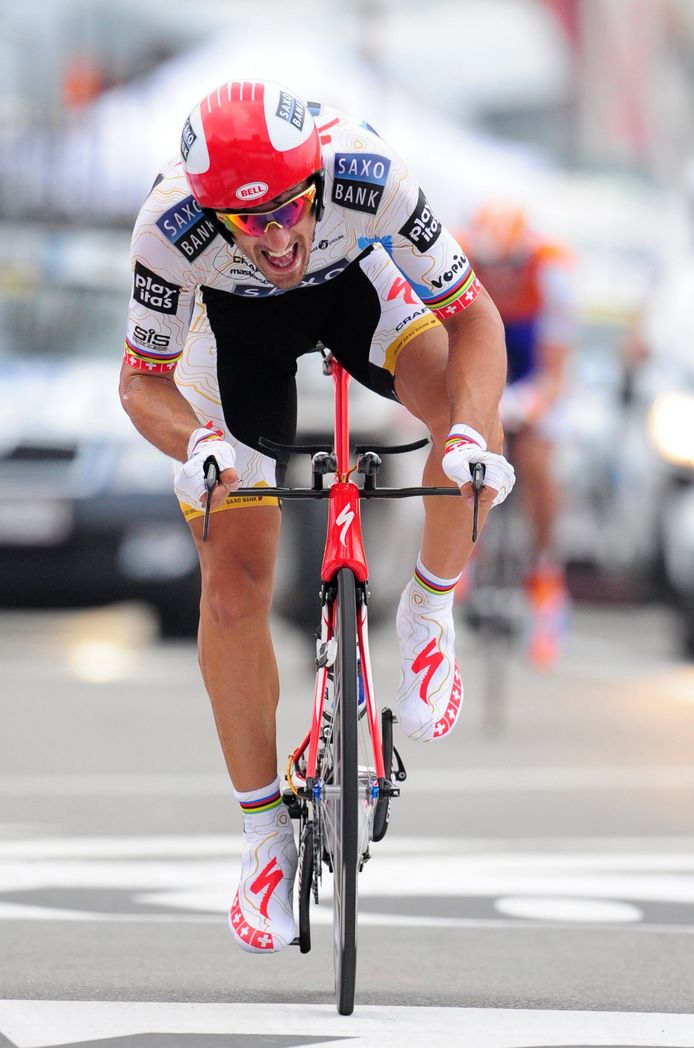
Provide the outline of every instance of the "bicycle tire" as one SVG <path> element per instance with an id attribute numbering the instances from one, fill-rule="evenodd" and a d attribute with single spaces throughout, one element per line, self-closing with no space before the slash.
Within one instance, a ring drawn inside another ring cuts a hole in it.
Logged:
<path id="1" fill-rule="evenodd" d="M 356 620 L 356 592 L 354 575 L 349 569 L 343 568 L 338 572 L 335 613 L 335 635 L 337 642 L 334 677 L 334 752 L 333 785 L 340 787 L 336 796 L 335 839 L 332 843 L 334 892 L 333 917 L 335 982 L 338 1013 L 345 1015 L 353 1013 L 356 981 L 357 937 L 357 879 L 359 862 L 358 849 L 359 822 L 358 799 L 357 725 L 358 695 Z"/>

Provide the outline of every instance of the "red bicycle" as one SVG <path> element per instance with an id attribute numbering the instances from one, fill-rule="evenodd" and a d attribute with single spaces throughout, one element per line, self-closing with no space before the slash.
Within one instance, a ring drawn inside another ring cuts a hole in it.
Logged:
<path id="1" fill-rule="evenodd" d="M 373 684 L 368 645 L 368 567 L 362 539 L 360 500 L 367 498 L 398 498 L 427 495 L 460 495 L 457 488 L 432 487 L 376 488 L 376 478 L 384 455 L 416 450 L 428 444 L 427 438 L 395 447 L 355 445 L 356 464 L 350 466 L 348 398 L 349 374 L 326 351 L 323 368 L 334 380 L 334 445 L 281 445 L 262 439 L 261 444 L 274 454 L 303 452 L 312 455 L 312 484 L 310 488 L 263 488 L 263 495 L 329 500 L 327 535 L 321 571 L 321 626 L 316 655 L 316 673 L 310 728 L 289 757 L 284 795 L 290 814 L 299 821 L 299 861 L 298 878 L 299 934 L 295 942 L 304 954 L 311 949 L 310 904 L 319 900 L 324 866 L 332 873 L 335 987 L 338 1013 L 348 1016 L 354 1009 L 357 953 L 358 874 L 370 856 L 370 845 L 381 840 L 387 831 L 391 804 L 407 774 L 393 741 L 393 712 L 387 708 L 378 713 Z M 475 513 L 472 537 L 476 538 L 477 498 L 483 483 L 484 466 L 474 466 Z M 205 464 L 208 492 L 216 485 L 216 463 L 210 458 Z M 239 489 L 238 494 L 258 494 L 258 488 Z M 327 489 L 322 482 L 327 474 L 335 475 Z M 364 476 L 362 487 L 354 481 L 354 474 Z M 210 512 L 206 513 L 203 533 L 206 537 Z"/>

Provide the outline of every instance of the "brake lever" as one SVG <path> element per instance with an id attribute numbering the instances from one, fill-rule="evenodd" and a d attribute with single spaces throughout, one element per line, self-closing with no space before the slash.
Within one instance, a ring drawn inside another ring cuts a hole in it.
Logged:
<path id="1" fill-rule="evenodd" d="M 471 465 L 472 487 L 474 500 L 473 507 L 472 543 L 477 542 L 478 532 L 479 497 L 481 489 L 484 485 L 484 479 L 486 470 L 483 463 L 478 462 Z"/>
<path id="2" fill-rule="evenodd" d="M 207 494 L 203 526 L 202 540 L 206 541 L 208 536 L 212 493 L 218 482 L 219 478 L 219 468 L 215 458 L 211 456 L 204 461 L 203 469 Z"/>

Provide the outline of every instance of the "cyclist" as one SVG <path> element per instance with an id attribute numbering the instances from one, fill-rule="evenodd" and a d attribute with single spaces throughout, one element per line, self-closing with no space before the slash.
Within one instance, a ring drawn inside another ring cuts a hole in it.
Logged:
<path id="1" fill-rule="evenodd" d="M 280 798 L 274 727 L 280 684 L 268 625 L 280 518 L 276 499 L 262 496 L 262 486 L 274 485 L 285 464 L 266 455 L 258 438 L 291 444 L 296 426 L 295 360 L 321 340 L 357 381 L 381 395 L 398 400 L 430 429 L 433 449 L 425 469 L 425 484 L 459 484 L 465 498 L 428 500 L 419 559 L 398 606 L 397 625 L 402 661 L 398 716 L 407 733 L 422 740 L 446 737 L 458 717 L 463 691 L 453 646 L 452 593 L 471 548 L 470 460 L 486 465 L 481 518 L 510 492 L 515 474 L 503 455 L 498 409 L 506 369 L 502 321 L 457 243 L 435 217 L 418 183 L 395 153 L 369 126 L 323 105 L 306 104 L 285 87 L 266 81 L 230 81 L 201 101 L 184 123 L 180 155 L 159 175 L 137 218 L 132 239 L 133 290 L 121 379 L 122 405 L 141 434 L 175 460 L 174 488 L 197 545 L 202 575 L 198 655 L 229 773 L 243 814 L 242 878 L 229 915 L 234 938 L 247 950 L 264 953 L 281 949 L 295 936 L 291 896 L 297 858 L 292 828 Z M 202 543 L 203 465 L 210 455 L 217 461 L 221 477 L 210 498 L 214 522 L 208 542 Z M 258 497 L 233 497 L 238 486 L 258 486 Z"/>
<path id="2" fill-rule="evenodd" d="M 475 211 L 467 229 L 458 239 L 475 260 L 476 273 L 500 311 L 504 323 L 508 365 L 507 386 L 501 402 L 501 417 L 505 431 L 510 438 L 532 536 L 532 566 L 524 582 L 530 611 L 526 641 L 529 658 L 537 666 L 547 668 L 555 663 L 565 632 L 568 613 L 568 595 L 563 567 L 556 542 L 556 524 L 561 494 L 553 468 L 555 436 L 558 423 L 558 402 L 564 386 L 567 359 L 575 336 L 575 320 L 569 251 L 534 232 L 522 208 L 502 201 L 486 203 Z"/>

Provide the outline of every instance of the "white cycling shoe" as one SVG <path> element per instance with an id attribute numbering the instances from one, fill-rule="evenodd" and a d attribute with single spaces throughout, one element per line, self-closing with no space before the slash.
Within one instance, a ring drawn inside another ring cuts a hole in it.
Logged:
<path id="1" fill-rule="evenodd" d="M 296 845 L 289 815 L 284 804 L 262 816 L 256 816 L 246 822 L 243 837 L 240 883 L 229 914 L 231 932 L 238 944 L 246 951 L 256 953 L 274 953 L 286 947 L 295 938 L 295 922 L 293 913 L 292 894 L 298 859 Z"/>
<path id="2" fill-rule="evenodd" d="M 459 667 L 454 652 L 453 594 L 441 598 L 428 593 L 412 579 L 403 592 L 397 611 L 396 624 L 401 656 L 401 678 L 397 700 L 399 723 L 410 737 L 419 741 L 430 741 L 445 738 L 455 725 L 463 703 L 463 691 Z"/>

